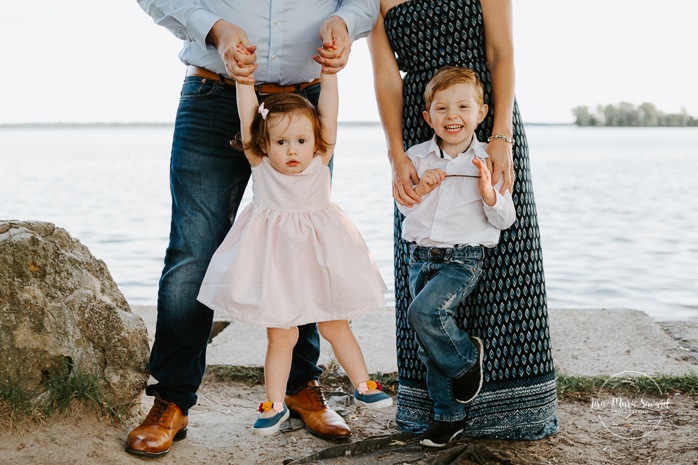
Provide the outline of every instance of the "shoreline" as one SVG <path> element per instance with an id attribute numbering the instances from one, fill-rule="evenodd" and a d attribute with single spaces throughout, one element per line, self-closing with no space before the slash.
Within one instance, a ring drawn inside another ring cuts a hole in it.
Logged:
<path id="1" fill-rule="evenodd" d="M 628 309 L 549 309 L 549 316 L 553 353 L 556 369 L 569 376 L 608 376 L 627 371 L 635 371 L 651 375 L 680 375 L 698 371 L 698 319 L 659 322 L 652 319 L 644 312 Z M 233 322 L 216 334 L 209 343 L 207 365 L 250 367 L 263 366 L 266 343 L 265 329 L 237 322 Z M 386 306 L 385 310 L 352 321 L 352 328 L 372 373 L 389 373 L 398 371 L 395 353 L 395 330 L 393 309 Z M 152 345 L 156 318 L 156 306 L 131 305 L 132 312 L 144 319 Z M 326 341 L 321 340 L 320 364 L 331 364 L 334 357 L 331 347 Z"/>
<path id="2" fill-rule="evenodd" d="M 21 129 L 25 128 L 36 129 L 50 129 L 54 128 L 63 129 L 98 128 L 126 128 L 149 127 L 174 127 L 174 121 L 169 122 L 165 121 L 136 121 L 120 122 L 118 121 L 108 122 L 93 121 L 95 122 L 32 122 L 10 123 L 0 123 L 0 129 Z M 357 121 L 347 120 L 338 122 L 339 127 L 381 127 L 380 121 Z M 562 123 L 528 122 L 523 124 L 527 126 L 576 126 L 575 122 Z"/>

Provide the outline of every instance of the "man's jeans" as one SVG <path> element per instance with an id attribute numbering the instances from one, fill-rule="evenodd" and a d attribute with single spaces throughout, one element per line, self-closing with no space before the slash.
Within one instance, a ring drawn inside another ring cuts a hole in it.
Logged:
<path id="1" fill-rule="evenodd" d="M 465 246 L 450 248 L 422 247 L 411 243 L 410 254 L 409 284 L 413 299 L 408 309 L 407 320 L 416 333 L 419 347 L 418 354 L 427 369 L 427 389 L 434 403 L 434 420 L 452 422 L 463 419 L 465 415 L 464 405 L 456 401 L 452 393 L 451 379 L 463 376 L 476 361 L 477 351 L 468 334 L 457 326 L 455 319 L 459 305 L 474 289 L 482 272 L 483 256 L 483 247 Z"/>
<path id="2" fill-rule="evenodd" d="M 232 149 L 229 142 L 240 131 L 234 87 L 212 80 L 191 76 L 185 78 L 175 124 L 170 167 L 170 184 L 172 200 L 171 231 L 158 293 L 158 313 L 154 345 L 150 357 L 149 370 L 159 384 L 149 386 L 146 391 L 150 396 L 156 391 L 162 398 L 176 403 L 186 413 L 197 401 L 196 393 L 201 383 L 206 365 L 206 351 L 214 313 L 196 300 L 205 273 L 211 257 L 226 235 L 236 214 L 251 173 L 250 165 L 243 154 Z M 292 368 L 287 387 L 288 392 L 297 392 L 308 381 L 319 377 L 321 370 L 317 365 L 319 354 L 319 338 L 316 324 L 299 326 L 299 341 L 294 350 Z M 320 85 L 314 85 L 302 92 L 312 103 L 317 104 Z"/>

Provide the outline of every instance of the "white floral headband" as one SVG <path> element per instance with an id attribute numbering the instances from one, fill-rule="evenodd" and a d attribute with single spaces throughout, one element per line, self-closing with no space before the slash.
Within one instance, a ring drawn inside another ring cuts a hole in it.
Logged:
<path id="1" fill-rule="evenodd" d="M 263 102 L 259 105 L 258 110 L 258 112 L 261 116 L 263 120 L 266 120 L 266 118 L 269 112 L 269 110 L 264 107 L 264 102 Z"/>

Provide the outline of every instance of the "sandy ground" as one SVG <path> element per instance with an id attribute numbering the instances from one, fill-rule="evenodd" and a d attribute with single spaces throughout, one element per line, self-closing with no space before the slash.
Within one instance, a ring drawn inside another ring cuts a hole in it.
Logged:
<path id="1" fill-rule="evenodd" d="M 698 465 L 698 398 L 681 395 L 659 395 L 651 400 L 663 403 L 661 408 L 615 408 L 594 405 L 594 395 L 561 398 L 558 413 L 561 431 L 555 436 L 534 442 L 460 439 L 441 452 L 420 447 L 417 439 L 398 430 L 394 421 L 395 407 L 372 412 L 355 406 L 347 394 L 350 388 L 330 379 L 323 381 L 330 405 L 344 417 L 353 432 L 351 440 L 344 442 L 325 441 L 310 435 L 299 420 L 289 420 L 278 435 L 262 438 L 252 434 L 251 426 L 257 416 L 256 407 L 264 395 L 263 386 L 229 381 L 224 382 L 207 375 L 199 394 L 199 403 L 191 412 L 188 438 L 173 445 L 171 453 L 160 459 L 141 458 L 124 452 L 124 442 L 128 432 L 144 418 L 152 404 L 152 399 L 143 395 L 139 409 L 127 422 L 115 424 L 90 412 L 74 411 L 62 417 L 53 417 L 43 426 L 25 422 L 9 430 L 1 428 L 6 423 L 0 420 L 0 465 L 57 465 L 139 465 L 147 462 L 169 464 L 292 464 L 296 463 L 401 465 L 408 464 L 523 464 L 555 464 L 596 465 L 637 464 Z M 637 310 L 551 310 L 551 328 L 554 356 L 558 370 L 569 375 L 615 376 L 620 372 L 633 371 L 648 375 L 698 373 L 698 321 L 657 323 Z M 246 328 L 231 325 L 216 337 L 209 347 L 212 361 L 231 366 L 259 366 L 263 352 L 263 338 Z M 387 373 L 395 371 L 393 317 L 387 313 L 356 324 L 354 330 L 360 340 L 364 340 L 364 353 L 373 370 Z M 146 321 L 151 339 L 154 332 L 154 307 L 136 307 L 135 311 Z M 620 398 L 613 392 L 599 392 L 596 401 Z M 322 349 L 324 364 L 331 360 L 331 352 L 326 347 Z M 633 397 L 626 400 L 640 404 L 645 399 Z"/>
<path id="2" fill-rule="evenodd" d="M 534 442 L 502 441 L 463 438 L 444 451 L 422 448 L 414 438 L 396 428 L 394 420 L 395 407 L 372 412 L 354 405 L 343 396 L 344 388 L 340 386 L 326 386 L 333 407 L 344 416 L 353 433 L 351 441 L 331 442 L 316 438 L 308 433 L 299 420 L 291 419 L 278 435 L 265 438 L 252 435 L 250 427 L 256 417 L 255 405 L 263 395 L 263 386 L 232 382 L 207 381 L 200 391 L 200 402 L 191 412 L 189 434 L 185 440 L 175 443 L 168 456 L 158 459 L 148 459 L 126 454 L 123 449 L 126 435 L 149 410 L 151 399 L 143 396 L 140 413 L 123 424 L 114 424 L 91 413 L 74 412 L 69 416 L 51 419 L 46 425 L 20 424 L 12 432 L 0 431 L 0 464 L 101 464 L 106 465 L 156 463 L 179 464 L 281 464 L 304 463 L 333 464 L 423 464 L 445 463 L 472 464 L 635 464 L 698 464 L 698 445 L 695 440 L 698 422 L 698 398 L 678 395 L 668 397 L 669 403 L 654 428 L 644 430 L 642 438 L 630 439 L 607 428 L 592 407 L 591 398 L 563 399 L 558 410 L 561 432 L 553 437 Z"/>

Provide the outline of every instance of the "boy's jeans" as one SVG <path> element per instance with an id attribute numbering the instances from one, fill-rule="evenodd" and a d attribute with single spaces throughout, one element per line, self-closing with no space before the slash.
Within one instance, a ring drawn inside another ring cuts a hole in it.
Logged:
<path id="1" fill-rule="evenodd" d="M 434 403 L 434 420 L 450 422 L 462 420 L 465 415 L 464 405 L 456 401 L 452 393 L 451 379 L 463 376 L 476 361 L 477 352 L 468 334 L 457 326 L 455 320 L 459 305 L 474 289 L 482 272 L 484 252 L 482 246 L 459 246 L 452 248 L 422 247 L 415 244 L 410 244 L 410 257 L 409 284 L 413 300 L 408 309 L 407 320 L 416 333 L 419 347 L 418 354 L 427 369 L 427 389 Z"/>

